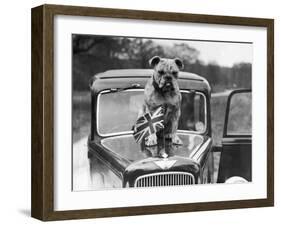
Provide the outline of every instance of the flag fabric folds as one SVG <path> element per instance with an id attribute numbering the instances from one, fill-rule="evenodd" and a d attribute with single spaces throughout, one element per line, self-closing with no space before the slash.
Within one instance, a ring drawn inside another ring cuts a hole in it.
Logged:
<path id="1" fill-rule="evenodd" d="M 159 107 L 158 109 L 151 114 L 149 113 L 150 112 L 146 113 L 137 119 L 136 123 L 133 128 L 134 128 L 134 130 L 133 135 L 137 143 L 141 143 L 145 138 L 152 134 L 154 134 L 160 130 L 164 128 L 164 123 L 163 125 L 164 119 L 164 111 L 163 107 Z"/>

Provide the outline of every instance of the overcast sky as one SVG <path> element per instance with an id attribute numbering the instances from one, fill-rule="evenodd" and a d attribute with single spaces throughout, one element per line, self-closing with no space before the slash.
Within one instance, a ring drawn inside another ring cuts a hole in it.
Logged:
<path id="1" fill-rule="evenodd" d="M 154 41 L 164 45 L 173 45 L 173 43 L 182 43 L 182 42 L 186 43 L 192 47 L 196 48 L 200 52 L 199 59 L 206 63 L 215 62 L 222 66 L 227 66 L 231 67 L 234 63 L 243 62 L 252 63 L 252 44 L 242 43 L 233 43 L 219 42 L 197 41 L 182 41 L 162 40 L 154 40 Z"/>

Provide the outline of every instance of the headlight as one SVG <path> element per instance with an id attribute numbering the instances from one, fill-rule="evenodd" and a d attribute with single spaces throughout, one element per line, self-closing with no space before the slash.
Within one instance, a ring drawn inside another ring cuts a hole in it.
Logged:
<path id="1" fill-rule="evenodd" d="M 224 182 L 229 184 L 234 183 L 247 183 L 248 182 L 245 178 L 238 176 L 234 176 L 229 178 Z"/>

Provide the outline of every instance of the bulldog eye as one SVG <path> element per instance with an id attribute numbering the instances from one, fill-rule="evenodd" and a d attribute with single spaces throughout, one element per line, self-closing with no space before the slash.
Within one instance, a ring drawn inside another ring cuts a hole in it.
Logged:
<path id="1" fill-rule="evenodd" d="M 165 72 L 162 70 L 161 70 L 157 72 L 161 75 L 164 75 Z"/>
<path id="2" fill-rule="evenodd" d="M 172 74 L 172 75 L 176 77 L 178 74 L 178 72 L 177 71 L 173 71 Z"/>

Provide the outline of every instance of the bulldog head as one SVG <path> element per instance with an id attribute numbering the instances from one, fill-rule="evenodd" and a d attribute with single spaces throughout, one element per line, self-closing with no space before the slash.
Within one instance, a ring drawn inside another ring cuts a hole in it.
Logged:
<path id="1" fill-rule="evenodd" d="M 173 59 L 161 58 L 158 56 L 154 56 L 149 62 L 152 67 L 154 68 L 154 72 L 153 77 L 154 81 L 162 92 L 167 92 L 172 91 L 175 89 L 177 81 L 179 71 L 183 69 L 183 62 L 179 59 L 177 58 Z"/>

